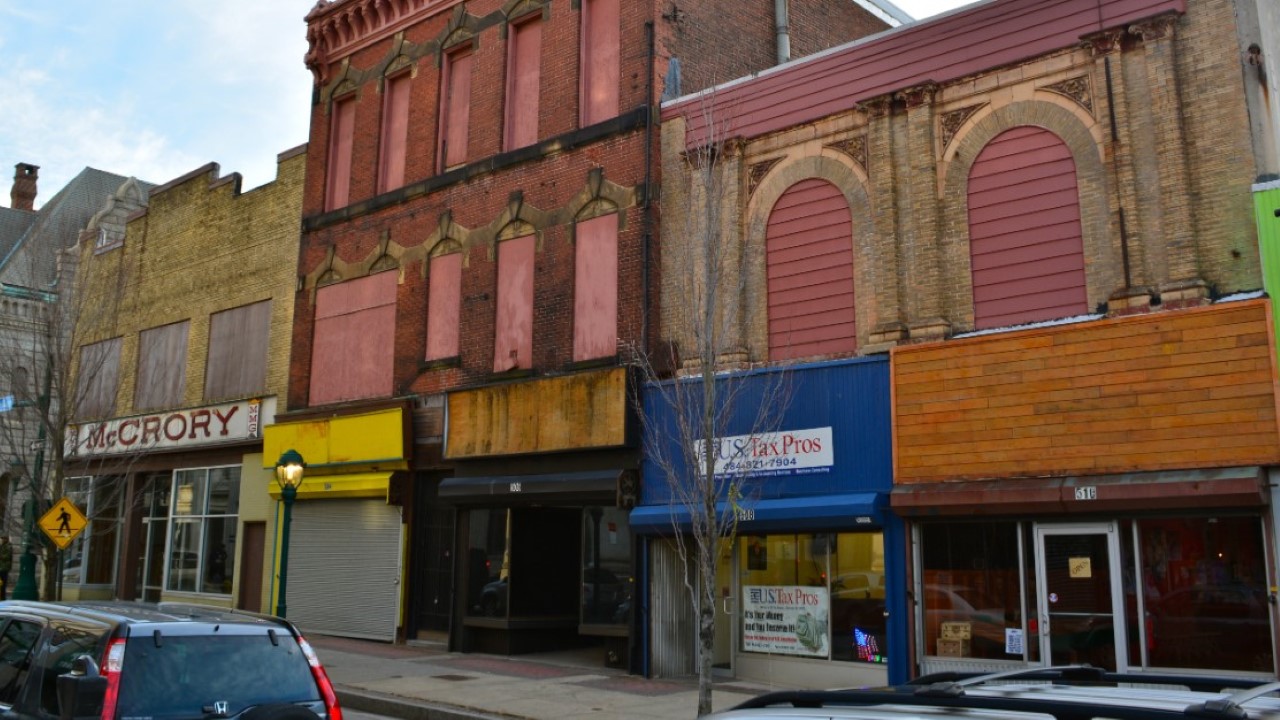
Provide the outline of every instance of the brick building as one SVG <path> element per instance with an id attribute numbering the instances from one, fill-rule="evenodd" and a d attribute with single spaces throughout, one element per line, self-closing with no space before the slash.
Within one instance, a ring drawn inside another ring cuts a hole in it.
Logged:
<path id="1" fill-rule="evenodd" d="M 69 550 L 63 597 L 86 599 L 186 600 L 258 611 L 270 609 L 273 589 L 268 539 L 274 527 L 269 491 L 275 458 L 262 459 L 262 429 L 281 408 L 286 390 L 296 276 L 291 266 L 296 257 L 306 156 L 304 146 L 279 154 L 276 180 L 242 194 L 238 172 L 223 177 L 213 162 L 158 187 L 125 185 L 79 234 L 71 380 L 68 385 L 71 422 L 65 438 L 66 493 L 88 513 L 90 524 Z"/>
<path id="2" fill-rule="evenodd" d="M 771 555 L 799 556 L 826 534 L 836 534 L 838 551 L 818 557 L 833 630 L 875 640 L 888 657 L 860 654 L 853 662 L 885 662 L 907 675 L 946 669 L 996 669 L 1080 661 L 1123 668 L 1212 668 L 1274 676 L 1276 634 L 1266 589 L 1277 584 L 1269 484 L 1280 457 L 1270 300 L 1237 295 L 1264 287 L 1249 187 L 1280 170 L 1270 88 L 1277 52 L 1267 4 L 1244 0 L 1106 0 L 1100 2 L 996 0 L 882 34 L 693 99 L 663 105 L 664 227 L 668 259 L 683 217 L 696 216 L 699 188 L 692 172 L 677 178 L 673 169 L 709 140 L 725 141 L 716 162 L 728 190 L 717 196 L 748 276 L 729 362 L 793 367 L 798 382 L 834 365 L 890 353 L 882 372 L 892 391 L 867 422 L 893 424 L 892 469 L 873 478 L 853 473 L 830 485 L 793 477 L 763 482 L 762 500 L 800 508 L 823 498 L 871 497 L 847 517 L 816 524 L 794 512 L 789 528 L 775 513 L 769 526 L 744 523 L 737 558 L 758 542 Z M 722 630 L 735 673 L 821 677 L 823 659 L 758 650 L 731 619 Z M 837 579 L 859 573 L 887 583 L 856 600 L 881 606 L 888 621 L 840 624 L 849 595 Z M 675 342 L 688 341 L 679 266 L 664 265 L 663 324 Z M 770 571 L 747 574 L 729 592 L 810 582 Z M 663 498 L 645 495 L 636 513 L 653 512 Z M 820 414 L 786 430 L 804 431 L 826 423 Z M 836 460 L 857 438 L 835 434 Z"/>
<path id="3" fill-rule="evenodd" d="M 608 662 L 629 663 L 633 562 L 626 513 L 638 466 L 624 352 L 646 347 L 653 336 L 657 247 L 657 137 L 648 117 L 658 98 L 766 68 L 786 53 L 811 53 L 882 29 L 904 18 L 890 4 L 828 0 L 795 7 L 795 17 L 778 24 L 772 2 L 623 3 L 618 0 L 345 1 L 319 4 L 308 16 L 309 64 L 316 77 L 300 262 L 289 415 L 267 431 L 268 454 L 294 446 L 309 462 L 294 520 L 307 570 L 291 570 L 290 580 L 308 589 L 290 601 L 291 619 L 326 632 L 389 639 L 446 640 L 460 650 L 516 652 L 588 643 L 605 646 Z"/>

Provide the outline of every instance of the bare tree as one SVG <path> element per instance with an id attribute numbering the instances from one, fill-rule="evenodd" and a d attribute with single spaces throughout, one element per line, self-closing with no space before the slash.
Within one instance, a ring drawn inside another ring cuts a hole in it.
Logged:
<path id="1" fill-rule="evenodd" d="M 684 580 L 697 624 L 698 716 L 712 712 L 712 678 L 717 596 L 717 571 L 736 538 L 739 518 L 748 517 L 757 494 L 759 469 L 748 462 L 750 440 L 777 430 L 790 396 L 789 374 L 783 369 L 753 374 L 747 336 L 762 305 L 754 295 L 763 278 L 753 278 L 743 238 L 753 236 L 740 220 L 741 164 L 729 158 L 728 132 L 711 117 L 711 93 L 706 94 L 701 105 L 704 134 L 695 147 L 685 150 L 683 133 L 672 134 L 679 149 L 664 148 L 664 218 L 661 241 L 663 326 L 668 356 L 642 355 L 636 362 L 642 373 L 644 399 L 643 446 L 647 467 L 658 469 L 670 497 L 673 542 L 684 569 Z"/>
<path id="2" fill-rule="evenodd" d="M 123 267 L 83 287 L 76 284 L 78 261 L 86 242 L 90 250 L 111 232 L 123 235 L 123 217 L 136 205 L 108 203 L 85 230 L 72 234 L 76 244 L 68 248 L 64 238 L 46 235 L 21 245 L 3 267 L 2 283 L 5 300 L 0 323 L 0 405 L 9 409 L 0 415 L 0 455 L 5 459 L 9 488 L 3 534 L 22 537 L 19 565 L 9 577 L 11 591 L 24 580 L 34 580 L 36 564 L 42 567 L 42 587 L 21 588 L 49 600 L 60 596 L 60 554 L 34 525 L 41 515 L 67 493 L 68 462 L 77 448 L 68 442 L 67 429 L 92 401 L 91 393 L 100 392 L 98 379 L 116 369 L 102 354 L 80 352 L 88 329 L 110 324 L 118 312 L 127 273 Z M 120 507 L 120 484 L 98 484 L 98 507 Z M 135 200 L 141 197 L 133 180 Z"/>

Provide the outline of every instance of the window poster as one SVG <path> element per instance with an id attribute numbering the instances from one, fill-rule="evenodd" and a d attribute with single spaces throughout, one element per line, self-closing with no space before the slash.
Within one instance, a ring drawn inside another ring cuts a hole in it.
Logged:
<path id="1" fill-rule="evenodd" d="M 743 608 L 743 651 L 830 658 L 830 647 L 828 638 L 830 600 L 828 590 L 824 587 L 796 586 L 745 586 Z"/>

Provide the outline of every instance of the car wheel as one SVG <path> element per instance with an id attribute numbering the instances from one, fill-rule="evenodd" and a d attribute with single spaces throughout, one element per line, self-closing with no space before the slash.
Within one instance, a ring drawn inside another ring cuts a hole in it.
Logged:
<path id="1" fill-rule="evenodd" d="M 247 711 L 241 716 L 241 720 L 319 720 L 319 716 L 311 710 L 302 706 L 284 703 L 277 703 L 258 706 Z"/>

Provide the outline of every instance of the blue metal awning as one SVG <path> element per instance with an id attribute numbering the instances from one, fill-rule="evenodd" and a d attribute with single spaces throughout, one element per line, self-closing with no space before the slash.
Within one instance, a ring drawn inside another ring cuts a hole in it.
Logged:
<path id="1" fill-rule="evenodd" d="M 806 496 L 742 501 L 740 505 L 746 516 L 738 522 L 738 532 L 753 532 L 874 528 L 883 527 L 887 493 L 858 493 L 854 494 Z M 678 503 L 636 507 L 630 514 L 631 529 L 638 534 L 657 534 L 670 535 L 673 531 L 673 519 L 683 531 L 690 527 L 690 513 L 688 508 Z M 716 505 L 719 512 L 725 512 L 726 504 L 722 502 Z"/>

